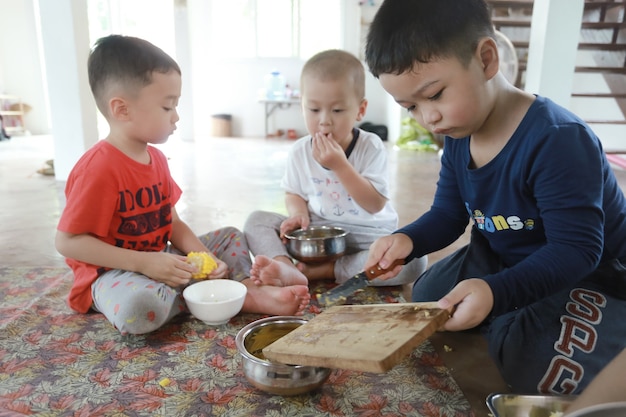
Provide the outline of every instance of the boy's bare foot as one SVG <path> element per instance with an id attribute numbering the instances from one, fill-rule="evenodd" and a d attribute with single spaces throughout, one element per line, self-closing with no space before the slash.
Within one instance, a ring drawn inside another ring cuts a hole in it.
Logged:
<path id="1" fill-rule="evenodd" d="M 298 263 L 296 266 L 298 270 L 302 272 L 310 281 L 316 280 L 327 279 L 335 279 L 334 272 L 334 262 L 326 262 L 328 263 L 314 264 Z"/>
<path id="2" fill-rule="evenodd" d="M 259 286 L 247 279 L 243 281 L 248 290 L 242 310 L 242 312 L 275 315 L 302 315 L 305 309 L 309 304 L 311 298 L 308 287 L 304 285 L 276 286 L 268 285 L 263 285 Z"/>
<path id="3" fill-rule="evenodd" d="M 291 263 L 281 262 L 263 255 L 256 255 L 250 273 L 250 278 L 255 284 L 260 285 L 284 286 L 297 285 L 308 285 L 308 278 Z"/>

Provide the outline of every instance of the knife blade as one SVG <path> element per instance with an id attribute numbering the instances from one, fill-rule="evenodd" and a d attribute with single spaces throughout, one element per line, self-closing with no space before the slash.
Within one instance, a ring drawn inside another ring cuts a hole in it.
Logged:
<path id="1" fill-rule="evenodd" d="M 377 265 L 353 276 L 345 282 L 330 290 L 324 293 L 317 294 L 317 299 L 320 305 L 325 306 L 330 306 L 338 304 L 341 304 L 346 301 L 347 297 L 353 294 L 357 291 L 367 286 L 370 280 L 375 278 L 395 268 L 396 266 L 404 264 L 404 259 L 396 259 L 389 267 L 384 269 Z"/>

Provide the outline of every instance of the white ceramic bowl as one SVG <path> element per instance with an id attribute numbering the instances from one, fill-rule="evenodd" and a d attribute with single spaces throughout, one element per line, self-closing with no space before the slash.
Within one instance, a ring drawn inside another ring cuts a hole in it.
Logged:
<path id="1" fill-rule="evenodd" d="M 220 325 L 226 323 L 241 311 L 247 291 L 246 286 L 240 282 L 226 279 L 213 279 L 198 282 L 190 285 L 183 290 L 183 296 L 190 311 L 193 316 L 207 324 L 212 325 Z"/>

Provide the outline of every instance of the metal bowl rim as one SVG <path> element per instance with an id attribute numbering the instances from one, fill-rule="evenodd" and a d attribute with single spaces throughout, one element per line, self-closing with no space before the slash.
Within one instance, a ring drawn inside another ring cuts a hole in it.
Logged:
<path id="1" fill-rule="evenodd" d="M 254 330 L 258 328 L 273 324 L 292 323 L 296 322 L 301 324 L 305 324 L 309 321 L 304 318 L 296 316 L 273 316 L 257 320 L 246 325 L 237 334 L 235 340 L 239 353 L 246 359 L 259 365 L 266 367 L 283 367 L 290 370 L 297 369 L 313 368 L 328 369 L 328 368 L 303 365 L 292 365 L 262 360 L 251 354 L 245 347 L 244 341 L 249 334 Z"/>
<path id="2" fill-rule="evenodd" d="M 349 232 L 342 228 L 334 226 L 311 226 L 306 229 L 297 229 L 289 233 L 285 234 L 285 238 L 296 241 L 314 241 L 328 239 L 341 238 L 346 236 Z M 330 230 L 339 232 L 337 235 L 320 237 L 308 237 L 296 236 L 295 234 L 299 232 L 313 231 L 315 230 Z"/>
<path id="3" fill-rule="evenodd" d="M 600 411 L 604 412 L 613 411 L 617 411 L 622 412 L 626 410 L 626 401 L 616 401 L 612 402 L 591 405 L 578 410 L 571 413 L 571 417 L 583 417 L 594 414 Z"/>
<path id="4" fill-rule="evenodd" d="M 489 410 L 495 417 L 501 416 L 501 411 L 497 405 L 499 400 L 512 399 L 519 399 L 529 401 L 538 400 L 548 402 L 572 403 L 577 397 L 576 395 L 553 395 L 531 394 L 496 393 L 490 393 L 486 399 L 486 403 Z"/>

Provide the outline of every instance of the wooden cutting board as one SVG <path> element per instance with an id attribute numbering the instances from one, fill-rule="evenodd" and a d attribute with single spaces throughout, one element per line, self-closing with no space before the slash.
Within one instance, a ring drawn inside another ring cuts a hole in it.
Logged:
<path id="1" fill-rule="evenodd" d="M 288 364 L 327 367 L 379 373 L 386 372 L 402 360 L 446 322 L 450 316 L 448 311 L 439 309 L 436 303 L 413 303 L 333 306 L 263 349 L 263 354 L 270 360 Z"/>

